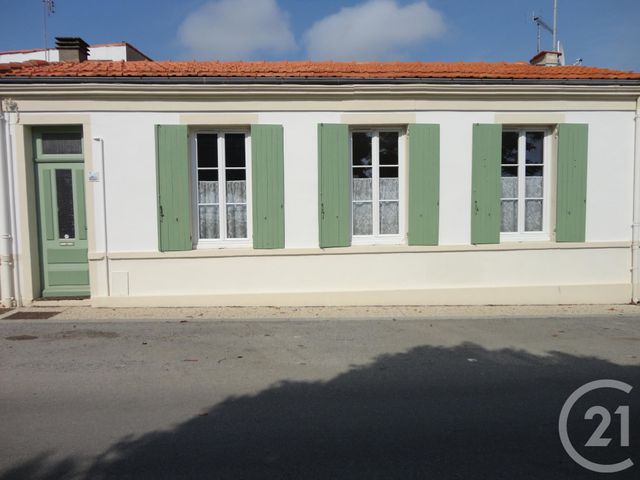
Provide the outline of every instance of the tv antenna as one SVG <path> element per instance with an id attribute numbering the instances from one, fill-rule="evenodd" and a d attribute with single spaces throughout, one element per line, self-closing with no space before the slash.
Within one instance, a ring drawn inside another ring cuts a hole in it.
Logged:
<path id="1" fill-rule="evenodd" d="M 42 0 L 43 6 L 43 34 L 44 42 L 45 58 L 48 63 L 49 59 L 49 53 L 47 40 L 47 18 L 52 15 L 55 11 L 55 5 L 54 0 Z"/>
<path id="2" fill-rule="evenodd" d="M 547 31 L 552 34 L 552 49 L 558 52 L 559 46 L 557 39 L 557 0 L 554 0 L 553 15 L 553 27 L 551 27 L 546 23 L 542 17 L 534 14 L 532 16 L 532 21 L 536 24 L 537 28 L 537 52 L 541 52 L 541 28 Z"/>

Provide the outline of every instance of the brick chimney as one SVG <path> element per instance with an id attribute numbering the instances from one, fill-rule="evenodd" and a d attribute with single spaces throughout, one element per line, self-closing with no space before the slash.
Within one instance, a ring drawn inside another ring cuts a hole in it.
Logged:
<path id="1" fill-rule="evenodd" d="M 56 47 L 59 52 L 59 60 L 79 63 L 87 60 L 88 56 L 88 50 L 89 46 L 81 37 L 55 37 Z"/>
<path id="2" fill-rule="evenodd" d="M 560 66 L 560 57 L 563 53 L 556 51 L 540 51 L 532 58 L 531 58 L 530 62 L 532 65 L 549 66 Z"/>

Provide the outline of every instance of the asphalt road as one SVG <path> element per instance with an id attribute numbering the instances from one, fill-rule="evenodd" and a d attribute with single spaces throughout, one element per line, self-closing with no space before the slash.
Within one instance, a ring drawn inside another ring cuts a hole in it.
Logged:
<path id="1" fill-rule="evenodd" d="M 640 317 L 611 316 L 582 318 L 392 320 L 186 321 L 175 320 L 123 322 L 0 321 L 0 480 L 109 479 L 390 479 L 521 479 L 640 478 Z M 559 439 L 558 420 L 564 402 L 581 384 L 600 379 L 615 379 L 634 387 L 629 394 L 611 389 L 592 391 L 575 404 L 568 418 L 568 434 L 578 453 L 596 463 L 609 465 L 631 457 L 635 465 L 621 473 L 606 476 L 588 471 L 568 456 Z M 604 406 L 612 417 L 601 437 L 611 439 L 607 447 L 584 447 L 602 418 L 584 419 L 585 413 L 592 405 Z M 624 411 L 616 408 L 629 405 L 629 447 L 624 447 Z"/>

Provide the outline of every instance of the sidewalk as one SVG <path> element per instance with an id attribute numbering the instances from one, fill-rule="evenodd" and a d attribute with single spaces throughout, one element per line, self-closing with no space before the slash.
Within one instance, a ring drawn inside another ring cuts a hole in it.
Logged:
<path id="1" fill-rule="evenodd" d="M 343 319 L 358 320 L 388 318 L 400 320 L 447 318 L 529 318 L 606 316 L 615 317 L 640 317 L 640 306 L 628 304 L 614 305 L 485 306 L 364 306 L 342 307 L 244 307 L 144 308 L 94 308 L 87 306 L 66 306 L 68 305 L 19 308 L 0 312 L 0 321 L 38 320 L 43 321 L 128 321 L 177 319 L 194 321 L 205 320 L 266 320 Z M 21 312 L 20 319 L 10 319 L 17 312 Z"/>

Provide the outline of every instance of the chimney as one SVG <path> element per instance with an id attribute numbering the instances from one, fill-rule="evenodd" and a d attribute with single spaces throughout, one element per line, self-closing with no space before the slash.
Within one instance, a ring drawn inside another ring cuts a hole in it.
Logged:
<path id="1" fill-rule="evenodd" d="M 59 52 L 59 60 L 79 63 L 87 60 L 88 56 L 88 50 L 89 46 L 81 37 L 55 37 L 56 47 Z"/>
<path id="2" fill-rule="evenodd" d="M 556 51 L 540 51 L 530 60 L 530 64 L 534 65 L 545 66 L 560 66 L 560 57 L 563 53 Z"/>

